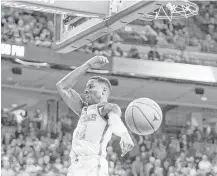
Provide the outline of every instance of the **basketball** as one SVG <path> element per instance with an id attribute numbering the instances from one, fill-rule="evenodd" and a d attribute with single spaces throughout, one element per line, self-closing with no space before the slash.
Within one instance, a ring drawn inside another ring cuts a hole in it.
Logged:
<path id="1" fill-rule="evenodd" d="M 127 108 L 125 112 L 125 121 L 130 130 L 134 133 L 140 135 L 148 135 L 153 133 L 158 130 L 162 122 L 163 117 L 161 109 L 159 105 L 154 101 L 148 98 L 139 98 L 130 103 Z"/>

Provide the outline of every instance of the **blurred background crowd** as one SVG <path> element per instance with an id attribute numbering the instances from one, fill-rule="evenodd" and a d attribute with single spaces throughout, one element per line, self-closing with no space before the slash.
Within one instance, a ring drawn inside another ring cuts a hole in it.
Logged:
<path id="1" fill-rule="evenodd" d="M 26 11 L 21 9 L 5 7 L 1 7 L 1 41 L 4 42 L 12 42 L 15 44 L 27 44 L 29 43 L 44 47 L 51 47 L 52 42 L 54 41 L 53 38 L 54 27 L 53 20 L 53 14 L 47 14 L 35 11 Z"/>
<path id="2" fill-rule="evenodd" d="M 50 175 L 67 175 L 67 170 L 70 164 L 69 155 L 71 147 L 72 133 L 73 128 L 70 119 L 71 118 L 63 117 L 59 121 L 55 122 L 48 120 L 47 116 L 42 114 L 40 110 L 36 110 L 35 113 L 28 115 L 23 110 L 19 110 L 14 113 L 2 113 L 2 124 L 1 128 L 2 132 L 2 138 L 1 153 L 2 165 L 1 176 L 15 176 Z"/>
<path id="3" fill-rule="evenodd" d="M 214 126 L 207 125 L 205 118 L 202 126 L 193 126 L 189 120 L 182 128 L 180 133 L 174 134 L 158 132 L 148 136 L 140 136 L 130 133 L 135 144 L 134 149 L 122 158 L 120 157 L 121 151 L 118 137 L 113 136 L 107 148 L 108 155 L 109 171 L 110 176 L 217 176 L 217 124 Z M 69 156 L 71 145 L 72 134 L 74 127 L 70 116 L 63 116 L 58 120 L 55 123 L 37 109 L 34 113 L 29 114 L 21 110 L 11 113 L 6 113 L 2 111 L 2 134 L 2 145 L 1 149 L 2 171 L 2 176 L 14 176 L 51 175 L 62 176 L 67 174 L 67 169 L 70 164 L 70 160 Z"/>
<path id="4" fill-rule="evenodd" d="M 171 22 L 168 20 L 157 20 L 151 21 L 137 20 L 124 28 L 117 31 L 107 36 L 102 37 L 96 41 L 85 46 L 79 49 L 79 51 L 88 53 L 101 54 L 108 56 L 128 57 L 130 58 L 150 60 L 172 62 L 195 64 L 202 64 L 198 61 L 192 61 L 192 59 L 196 60 L 198 58 L 191 58 L 192 56 L 188 55 L 188 51 L 213 53 L 217 53 L 217 1 L 198 1 L 197 3 L 200 9 L 200 13 L 196 16 L 192 17 L 188 19 L 174 20 Z M 39 12 L 28 11 L 12 8 L 2 7 L 1 18 L 1 42 L 12 42 L 16 44 L 24 44 L 31 43 L 43 47 L 51 47 L 52 43 L 54 40 L 54 30 L 53 15 Z M 143 52 L 138 48 L 142 46 L 147 46 L 150 50 Z M 160 48 L 174 49 L 177 50 L 175 53 L 162 50 Z M 131 46 L 126 48 L 126 45 Z"/>

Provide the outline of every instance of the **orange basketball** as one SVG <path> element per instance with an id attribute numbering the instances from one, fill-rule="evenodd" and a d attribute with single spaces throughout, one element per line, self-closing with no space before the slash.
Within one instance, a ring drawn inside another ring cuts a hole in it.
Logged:
<path id="1" fill-rule="evenodd" d="M 132 132 L 137 134 L 140 135 L 148 135 L 153 133 L 158 130 L 162 122 L 163 117 L 161 109 L 159 105 L 154 101 L 148 98 L 139 98 L 130 103 L 127 108 L 125 112 L 125 121 L 127 125 Z"/>

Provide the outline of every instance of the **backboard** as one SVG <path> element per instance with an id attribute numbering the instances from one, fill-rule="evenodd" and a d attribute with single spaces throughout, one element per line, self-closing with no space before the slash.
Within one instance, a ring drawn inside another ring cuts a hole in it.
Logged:
<path id="1" fill-rule="evenodd" d="M 57 14 L 55 16 L 55 42 L 53 45 L 54 50 L 59 53 L 67 53 L 77 49 L 89 43 L 94 41 L 99 38 L 114 31 L 123 27 L 129 23 L 135 20 L 140 18 L 147 13 L 151 12 L 163 5 L 169 3 L 165 1 L 159 1 L 137 0 L 131 1 L 127 0 L 125 1 L 119 1 L 114 2 L 108 6 L 109 11 L 108 14 L 103 17 L 84 17 L 72 16 L 70 17 L 65 15 Z M 67 18 L 72 18 L 68 22 Z"/>
<path id="2" fill-rule="evenodd" d="M 84 16 L 86 15 L 90 17 L 103 17 L 109 14 L 109 10 L 110 0 L 96 0 L 92 1 L 88 0 L 81 1 L 77 0 L 1 0 L 1 5 L 31 10 L 40 11 L 50 13 L 61 14 L 65 14 L 77 16 Z"/>

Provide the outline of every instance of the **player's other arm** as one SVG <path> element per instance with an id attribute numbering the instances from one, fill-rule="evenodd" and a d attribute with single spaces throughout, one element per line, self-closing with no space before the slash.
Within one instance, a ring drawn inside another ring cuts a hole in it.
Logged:
<path id="1" fill-rule="evenodd" d="M 73 88 L 81 77 L 85 74 L 90 67 L 89 64 L 85 63 L 83 65 L 77 68 L 68 74 L 63 78 L 56 84 L 58 90 L 61 96 L 65 102 L 70 108 L 71 110 L 79 116 L 80 116 L 83 105 L 84 104 L 83 101 L 80 96 Z"/>
<path id="2" fill-rule="evenodd" d="M 129 134 L 127 129 L 121 119 L 121 110 L 117 105 L 108 103 L 110 104 L 105 105 L 104 107 L 104 111 L 108 119 L 108 123 L 110 126 L 113 133 L 121 138 L 120 145 L 120 146 L 122 150 L 122 155 L 120 156 L 124 156 L 127 152 L 131 151 L 134 146 L 134 144 Z"/>

